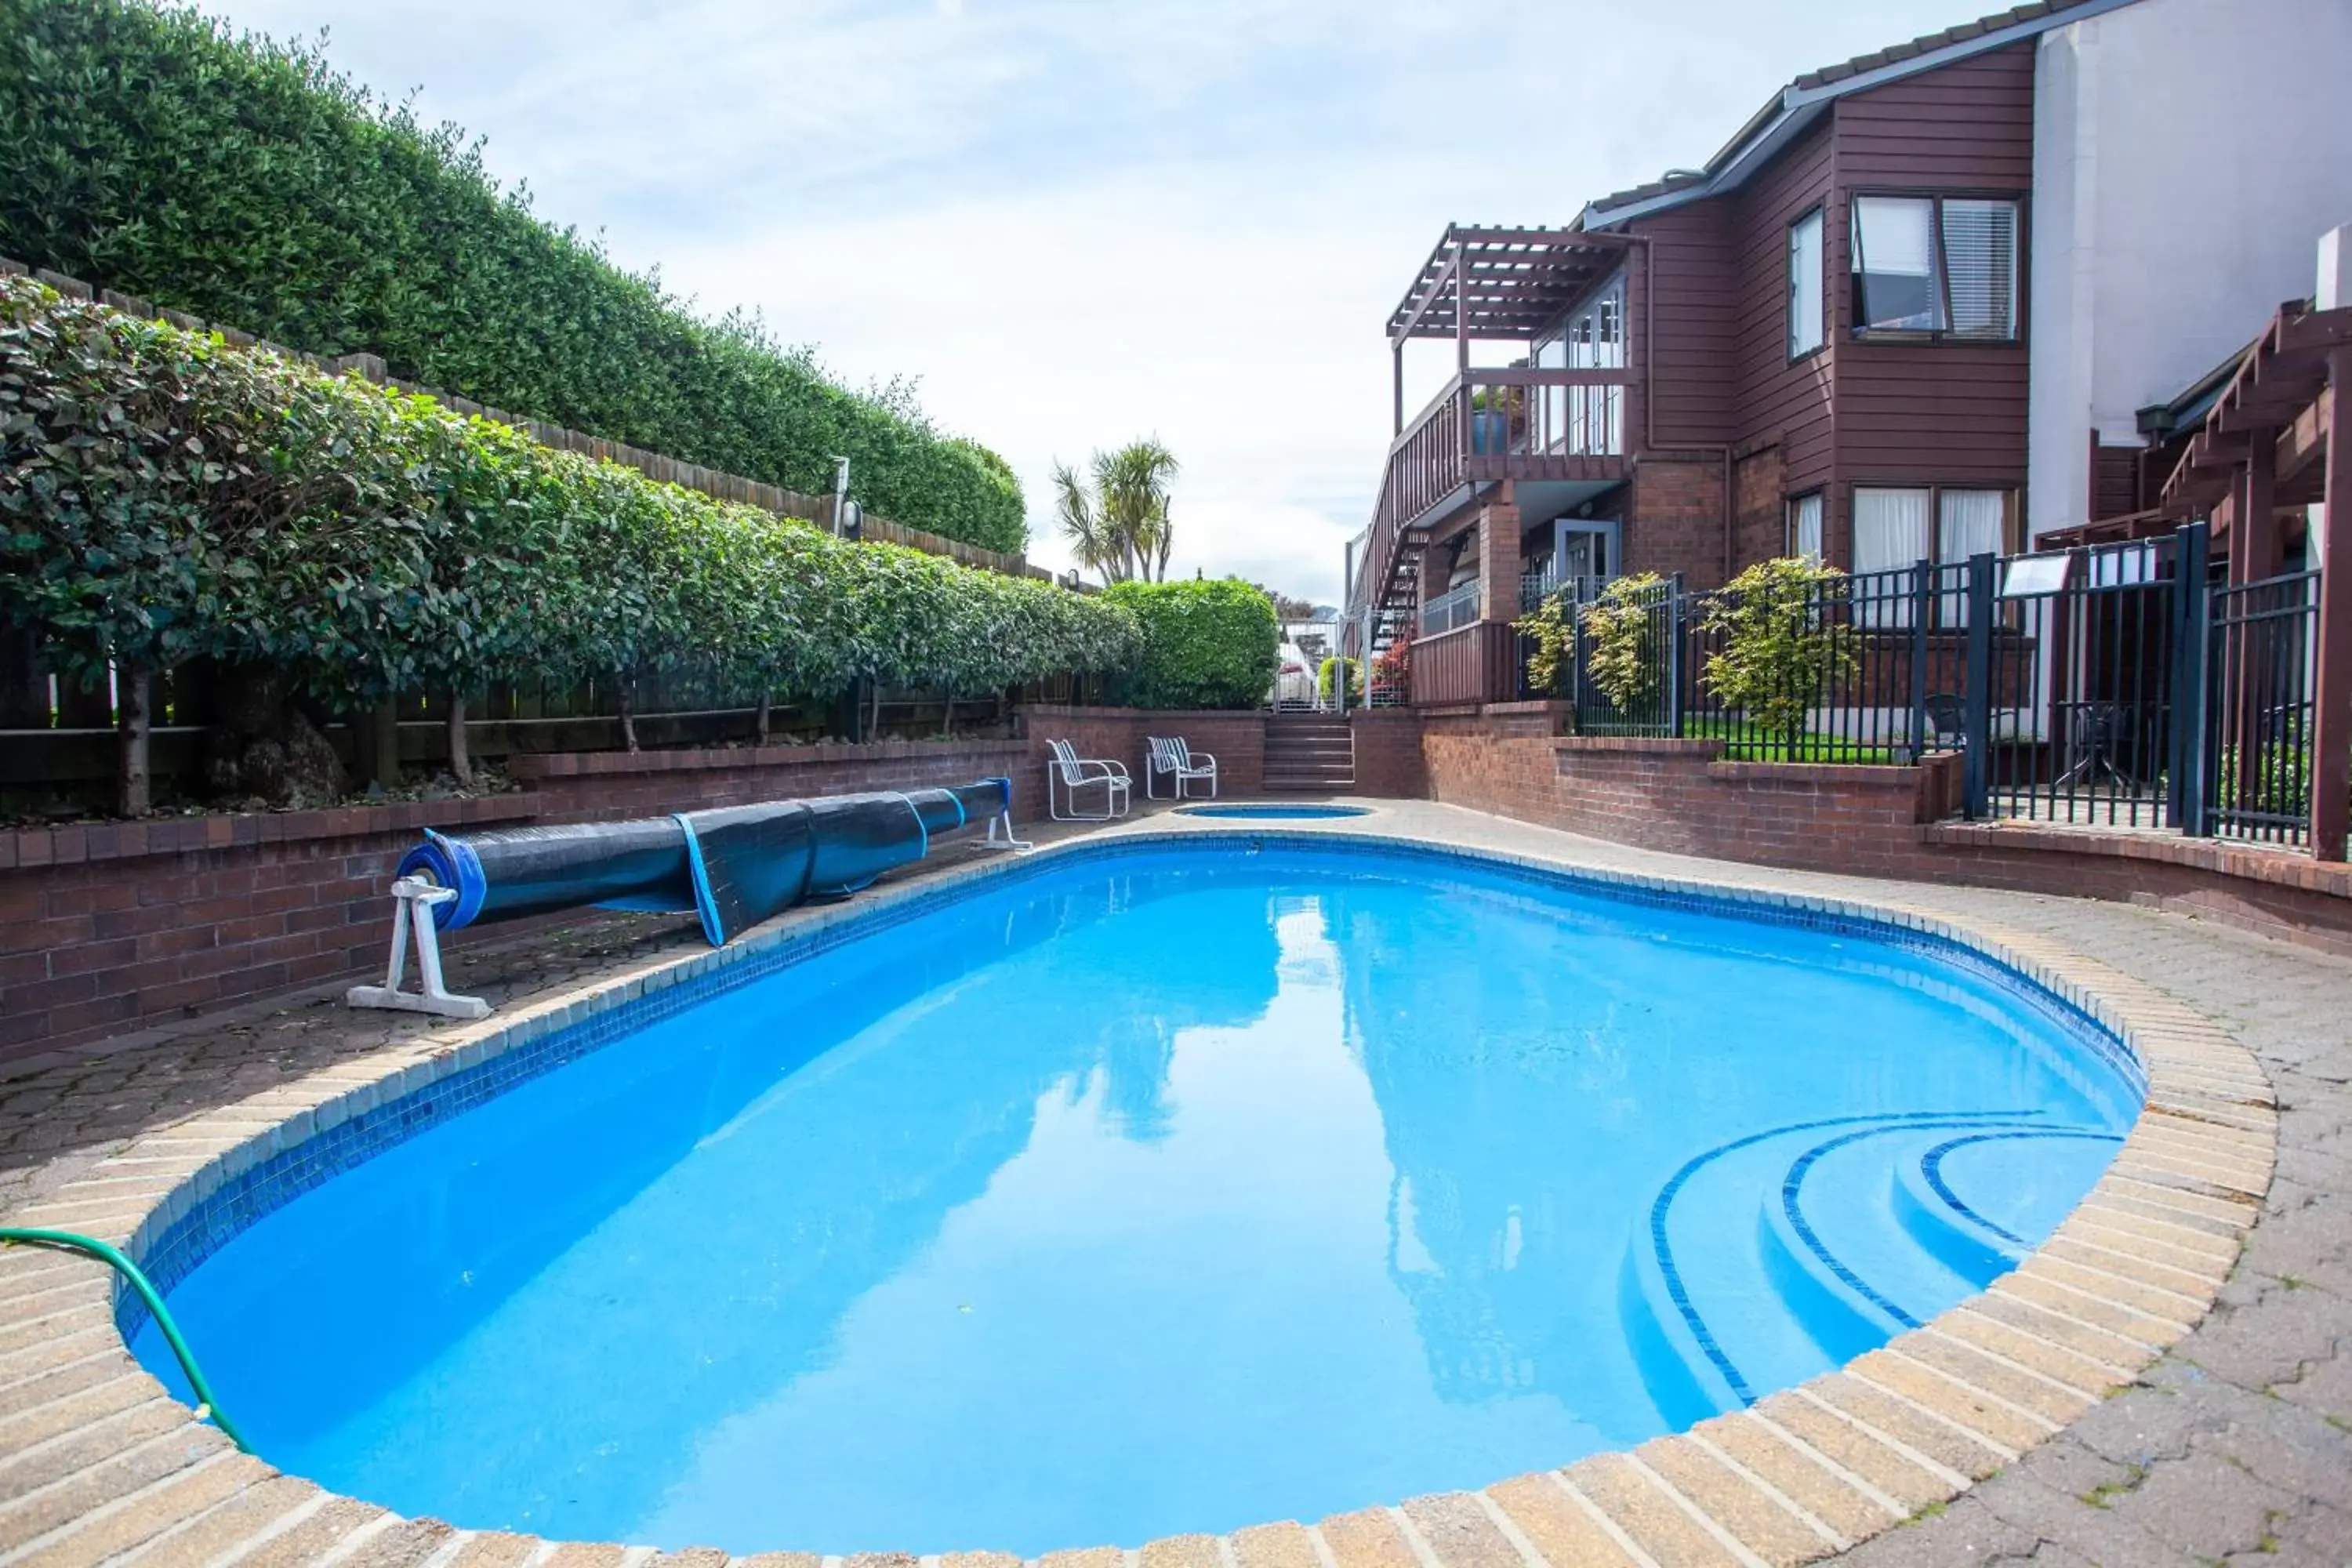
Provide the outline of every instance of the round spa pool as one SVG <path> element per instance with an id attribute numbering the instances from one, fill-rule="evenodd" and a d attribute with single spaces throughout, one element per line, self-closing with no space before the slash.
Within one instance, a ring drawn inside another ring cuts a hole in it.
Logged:
<path id="1" fill-rule="evenodd" d="M 1453 855 L 1251 834 L 1104 845 L 1035 858 L 792 963 L 741 963 L 744 984 L 646 1003 L 642 1023 L 536 1077 L 494 1060 L 431 1089 L 303 1190 L 226 1237 L 169 1292 L 216 1389 L 267 1460 L 342 1492 L 461 1525 L 679 1548 L 1042 1552 L 1340 1512 L 1542 1468 L 1672 1431 L 1822 1373 L 1968 1297 L 2048 1233 L 2105 1168 L 2142 1098 L 2124 1049 L 2062 1003 L 1963 948 L 1890 929 L 1679 896 L 1622 894 Z M 150 1325 L 133 1348 L 167 1382 L 178 1375 Z"/>

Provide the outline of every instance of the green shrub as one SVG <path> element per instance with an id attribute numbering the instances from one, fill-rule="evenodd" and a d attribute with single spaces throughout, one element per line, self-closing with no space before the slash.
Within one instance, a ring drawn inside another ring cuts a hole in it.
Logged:
<path id="1" fill-rule="evenodd" d="M 1836 597 L 1845 574 L 1804 557 L 1759 562 L 1738 574 L 1722 591 L 1708 597 L 1702 625 L 1721 638 L 1720 649 L 1707 658 L 1701 677 L 1721 701 L 1797 753 L 1809 714 L 1853 668 L 1858 657 L 1854 627 L 1824 610 L 1823 601 Z"/>
<path id="2" fill-rule="evenodd" d="M 969 441 L 940 438 L 898 387 L 859 395 L 829 382 L 806 350 L 784 350 L 751 318 L 698 321 L 653 279 L 621 271 L 592 242 L 535 218 L 523 188 L 501 193 L 458 130 L 419 125 L 406 107 L 384 104 L 330 68 L 317 49 L 233 36 L 224 23 L 131 0 L 0 0 L 0 252 L 327 356 L 373 351 L 406 381 L 733 473 L 807 491 L 830 492 L 836 452 L 852 458 L 854 494 L 874 514 L 997 551 L 1021 552 L 1027 534 L 1020 487 L 1000 457 Z"/>
<path id="3" fill-rule="evenodd" d="M 1586 668 L 1591 681 L 1619 711 L 1629 713 L 1656 701 L 1664 683 L 1665 647 L 1661 617 L 1654 610 L 1654 601 L 1666 584 L 1655 573 L 1639 573 L 1614 579 L 1581 611 L 1581 623 L 1587 641 Z"/>
<path id="4" fill-rule="evenodd" d="M 514 429 L 407 395 L 77 300 L 22 279 L 0 279 L 0 625 L 31 627 L 66 676 L 94 685 L 113 669 L 133 684 L 202 657 L 283 677 L 330 710 L 349 711 L 399 691 L 471 692 L 510 679 L 609 680 L 625 695 L 649 672 L 687 670 L 740 693 L 830 696 L 859 679 L 970 694 L 1062 672 L 1124 668 L 1139 647 L 1137 616 L 1116 603 L 884 544 L 853 544 L 808 525 L 651 480 L 635 469 L 541 447 Z M 124 810 L 143 810 L 125 772 Z"/>
<path id="5" fill-rule="evenodd" d="M 1340 661 L 1337 656 L 1328 656 L 1320 661 L 1318 680 L 1318 700 L 1328 703 L 1334 700 L 1335 677 Z M 1360 705 L 1363 699 L 1363 665 L 1360 659 L 1351 658 L 1347 661 L 1348 672 L 1347 700 L 1349 705 Z"/>
<path id="6" fill-rule="evenodd" d="M 1150 583 L 1132 581 L 1111 584 L 1101 598 L 1132 613 L 1140 629 L 1141 646 L 1131 672 L 1114 685 L 1114 698 L 1123 705 L 1148 709 L 1247 709 L 1260 706 L 1270 692 L 1278 665 L 1278 625 L 1272 601 L 1262 590 L 1236 579 Z"/>

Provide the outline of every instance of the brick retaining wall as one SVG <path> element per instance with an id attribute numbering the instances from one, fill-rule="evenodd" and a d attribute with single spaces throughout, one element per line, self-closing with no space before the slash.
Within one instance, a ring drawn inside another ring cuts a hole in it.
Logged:
<path id="1" fill-rule="evenodd" d="M 1019 710 L 1023 730 L 1032 748 L 1030 764 L 1015 780 L 1019 795 L 1034 795 L 1042 815 L 1049 741 L 1069 740 L 1080 757 L 1122 762 L 1133 781 L 1133 796 L 1139 803 L 1147 796 L 1148 739 L 1154 736 L 1181 737 L 1192 750 L 1216 757 L 1222 797 L 1255 796 L 1263 791 L 1266 715 L 1254 710 L 1167 711 L 1097 707 L 1029 705 Z M 1099 792 L 1089 790 L 1084 804 L 1094 809 Z"/>
<path id="2" fill-rule="evenodd" d="M 494 797 L 0 832 L 0 1058 L 82 1041 L 274 991 L 304 986 L 381 966 L 388 937 L 386 889 L 398 857 L 428 827 L 462 830 L 614 819 L 772 799 L 1013 775 L 1016 815 L 1043 816 L 1043 774 L 1024 741 L 978 741 L 519 757 L 525 790 Z"/>
<path id="3" fill-rule="evenodd" d="M 1424 710 L 1423 744 L 1430 798 L 1612 841 L 1670 852 L 1844 874 L 1955 881 L 2024 891 L 2130 901 L 2214 920 L 2296 943 L 2352 955 L 2352 867 L 2319 863 L 2305 856 L 2157 833 L 1950 820 L 1960 805 L 1960 756 L 1941 752 L 1918 768 L 1724 762 L 1719 741 L 1564 736 L 1551 705 L 1522 703 Z"/>

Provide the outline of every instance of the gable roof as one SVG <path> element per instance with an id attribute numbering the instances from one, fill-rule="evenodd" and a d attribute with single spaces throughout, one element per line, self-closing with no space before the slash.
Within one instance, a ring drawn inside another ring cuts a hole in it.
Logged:
<path id="1" fill-rule="evenodd" d="M 1660 179 L 1589 202 L 1572 226 L 1590 230 L 1612 227 L 1638 217 L 1733 189 L 1817 121 L 1837 99 L 2040 36 L 2043 32 L 2121 8 L 2138 0 L 2037 0 L 1801 75 L 1768 100 L 1700 170 L 1673 170 Z"/>

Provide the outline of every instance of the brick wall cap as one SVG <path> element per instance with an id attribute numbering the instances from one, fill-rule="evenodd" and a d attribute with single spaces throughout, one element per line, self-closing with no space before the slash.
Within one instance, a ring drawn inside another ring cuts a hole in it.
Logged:
<path id="1" fill-rule="evenodd" d="M 28 868 L 71 862 L 124 860 L 260 843 L 285 843 L 347 837 L 482 822 L 525 822 L 541 815 L 541 803 L 527 791 L 503 795 L 418 802 L 400 802 L 284 813 L 221 814 L 210 816 L 152 820 L 142 823 L 9 830 L 0 835 L 0 862 Z"/>
<path id="2" fill-rule="evenodd" d="M 2111 830 L 2009 822 L 1993 823 L 1937 822 L 1921 829 L 1927 842 L 1958 847 L 2021 850 L 2173 864 L 2266 885 L 2294 889 L 2352 900 L 2352 864 L 2322 862 L 2294 850 L 2123 829 Z"/>
<path id="3" fill-rule="evenodd" d="M 1779 781 L 1823 784 L 1874 786 L 1907 794 L 1918 788 L 1919 770 L 1910 765 L 1884 765 L 1844 763 L 1823 763 L 1776 761 L 1729 761 L 1718 759 L 1708 763 L 1710 776 L 1733 781 Z"/>
<path id="4" fill-rule="evenodd" d="M 1714 739 L 1633 736 L 1578 736 L 1559 737 L 1553 743 L 1562 752 L 1603 752 L 1647 753 L 1713 758 L 1721 752 L 1725 742 Z"/>
<path id="5" fill-rule="evenodd" d="M 983 756 L 1026 755 L 1028 743 L 1021 740 L 978 739 L 849 743 L 621 752 L 523 754 L 509 760 L 511 775 L 522 780 L 758 768 L 786 768 L 850 762 L 879 762 L 958 753 Z"/>

